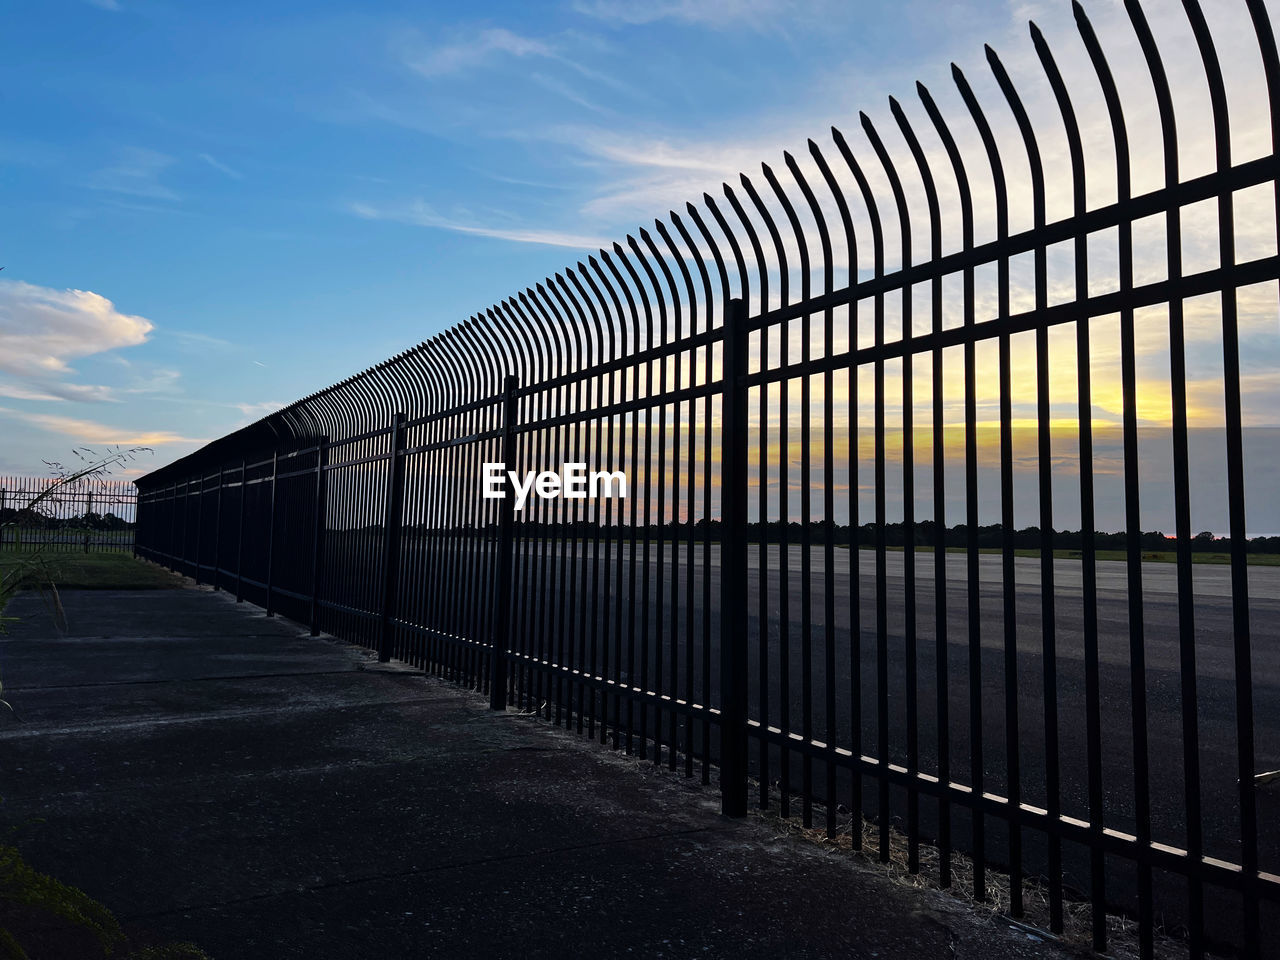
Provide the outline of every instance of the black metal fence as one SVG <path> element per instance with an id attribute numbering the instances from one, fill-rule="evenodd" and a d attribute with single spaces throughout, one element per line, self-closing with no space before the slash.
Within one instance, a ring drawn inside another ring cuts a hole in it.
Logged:
<path id="1" fill-rule="evenodd" d="M 984 106 L 961 70 L 952 69 L 965 116 L 949 120 L 921 84 L 922 124 L 892 100 L 893 149 L 866 115 L 858 148 L 833 129 L 833 146 L 730 186 L 378 366 L 302 400 L 140 480 L 138 553 L 284 615 L 440 675 L 706 781 L 717 766 L 727 814 L 772 804 L 837 832 L 872 819 L 880 858 L 903 836 L 909 864 L 951 884 L 958 850 L 976 896 L 987 895 L 990 863 L 1007 875 L 1009 911 L 1022 915 L 1028 883 L 1048 899 L 1048 925 L 1061 931 L 1068 908 L 1088 903 L 1095 947 L 1106 948 L 1108 909 L 1135 915 L 1146 956 L 1158 926 L 1187 935 L 1193 956 L 1216 944 L 1257 957 L 1280 940 L 1280 801 L 1257 775 L 1280 763 L 1275 579 L 1249 562 L 1240 304 L 1271 310 L 1262 336 L 1274 336 L 1278 256 L 1236 257 L 1241 192 L 1275 241 L 1280 62 L 1264 4 L 1243 3 L 1260 49 L 1272 126 L 1266 155 L 1236 162 L 1219 53 L 1197 2 L 1183 4 L 1210 99 L 1214 170 L 1183 178 L 1171 82 L 1141 6 L 1126 3 L 1159 133 L 1136 143 L 1100 39 L 1079 6 L 1075 16 L 1106 121 L 1108 162 L 1086 172 L 1081 113 L 1046 40 L 1031 27 L 1054 114 L 1033 117 L 994 51 L 987 58 L 1004 103 Z M 629 477 L 627 498 L 482 499 L 485 463 L 525 472 L 576 462 Z M 1226 536 L 1195 536 L 1193 504 L 1204 425 L 1188 369 L 1210 335 L 1218 364 L 1213 429 Z M 1218 264 L 1184 271 L 1183 219 L 1209 200 Z M 1040 145 L 1050 118 L 1067 150 L 1065 181 L 1049 183 Z M 1160 276 L 1135 275 L 1137 232 L 1155 224 Z M 1165 415 L 1148 417 L 1151 339 L 1158 339 Z M 1172 536 L 1143 531 L 1143 506 L 1164 490 Z M 1138 162 L 1160 167 L 1162 185 L 1141 194 L 1132 189 Z M 1113 200 L 1089 204 L 1085 173 L 1111 185 Z M 1048 221 L 1048 192 L 1067 190 L 1068 215 Z M 1223 552 L 1223 566 L 1192 565 L 1207 542 Z M 1029 211 L 1018 209 L 1012 180 L 1025 174 Z M 1168 450 L 1153 482 L 1152 445 Z M 1250 504 L 1275 496 L 1252 485 Z"/>
<path id="2" fill-rule="evenodd" d="M 133 551 L 137 492 L 132 482 L 90 477 L 67 483 L 52 478 L 4 477 L 0 480 L 0 550 L 54 552 Z"/>

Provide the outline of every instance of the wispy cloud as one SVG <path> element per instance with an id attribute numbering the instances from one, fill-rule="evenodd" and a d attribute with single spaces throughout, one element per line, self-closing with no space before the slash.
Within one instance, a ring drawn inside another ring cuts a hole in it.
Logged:
<path id="1" fill-rule="evenodd" d="M 691 137 L 678 144 L 665 137 L 646 137 L 602 127 L 561 126 L 547 135 L 577 152 L 584 162 L 609 172 L 583 201 L 580 212 L 591 219 L 607 222 L 646 221 L 672 207 L 679 208 L 708 189 L 716 189 L 721 182 L 736 180 L 738 172 L 758 168 L 760 159 L 776 153 L 781 132 L 775 128 L 767 139 L 752 137 L 703 141 Z"/>
<path id="2" fill-rule="evenodd" d="M 88 186 L 94 189 L 157 200 L 175 201 L 181 198 L 174 191 L 160 182 L 160 175 L 176 162 L 173 157 L 147 148 L 127 147 L 118 151 L 116 162 L 95 172 L 88 180 Z"/>
<path id="3" fill-rule="evenodd" d="M 254 422 L 284 407 L 286 404 L 274 401 L 264 401 L 251 403 L 235 403 L 231 405 L 240 412 L 243 418 L 240 425 Z"/>
<path id="4" fill-rule="evenodd" d="M 120 11 L 121 8 L 117 0 L 85 0 L 88 4 L 103 10 L 114 11 Z"/>
<path id="5" fill-rule="evenodd" d="M 156 430 L 142 430 L 114 427 L 90 420 L 57 415 L 24 411 L 0 407 L 0 414 L 22 421 L 39 428 L 72 437 L 85 443 L 103 445 L 140 446 L 154 446 L 176 443 L 204 443 L 204 439 L 185 437 L 170 431 Z"/>
<path id="6" fill-rule="evenodd" d="M 185 331 L 164 329 L 163 334 L 179 341 L 190 348 L 203 350 L 212 347 L 223 349 L 233 348 L 237 345 L 227 340 L 197 331 Z"/>
<path id="7" fill-rule="evenodd" d="M 212 168 L 233 179 L 238 180 L 243 180 L 243 174 L 224 163 L 207 153 L 199 153 L 198 158 L 202 160 Z"/>
<path id="8" fill-rule="evenodd" d="M 573 10 L 602 21 L 625 25 L 637 25 L 669 20 L 713 27 L 746 25 L 758 29 L 775 26 L 783 19 L 800 12 L 815 13 L 814 7 L 827 4 L 800 3 L 795 0 L 655 0 L 645 3 L 637 3 L 632 0 L 575 0 Z"/>
<path id="9" fill-rule="evenodd" d="M 33 378 L 20 383 L 0 381 L 0 395 L 7 398 L 39 402 L 88 401 L 95 402 L 118 402 L 115 391 L 106 386 L 60 383 L 55 381 Z"/>
<path id="10" fill-rule="evenodd" d="M 588 99 L 568 84 L 556 78 L 540 72 L 535 72 L 530 75 L 531 80 L 551 92 L 575 104 L 593 112 L 603 114 L 610 114 L 614 112 Z"/>
<path id="11" fill-rule="evenodd" d="M 504 28 L 490 28 L 482 31 L 474 38 L 414 53 L 406 57 L 406 63 L 412 70 L 425 77 L 437 77 L 475 68 L 495 54 L 504 54 L 518 58 L 531 57 L 554 58 L 556 54 L 552 47 L 543 41 L 517 34 Z"/>
<path id="12" fill-rule="evenodd" d="M 350 204 L 350 211 L 361 218 L 372 220 L 385 220 L 479 236 L 524 243 L 531 243 L 580 249 L 597 249 L 608 244 L 607 238 L 552 230 L 518 226 L 491 226 L 457 220 L 442 215 L 424 201 L 416 200 L 394 208 L 381 208 L 359 203 Z"/>
<path id="13" fill-rule="evenodd" d="M 67 401 L 83 403 L 119 403 L 120 399 L 113 388 L 98 384 L 64 383 L 58 380 L 35 378 L 30 378 L 20 381 L 0 381 L 0 397 L 47 403 L 59 403 Z"/>
<path id="14" fill-rule="evenodd" d="M 0 163 L 7 165 L 17 165 L 42 168 L 51 168 L 61 164 L 65 157 L 64 151 L 56 145 L 43 140 L 7 135 L 0 142 Z"/>
<path id="15" fill-rule="evenodd" d="M 580 48 L 589 43 L 582 35 L 570 32 L 552 40 L 521 35 L 504 28 L 487 28 L 459 41 L 433 47 L 425 46 L 414 33 L 400 40 L 399 53 L 405 65 L 419 76 L 430 79 L 465 73 L 486 65 L 492 66 L 497 59 L 503 56 L 517 60 L 538 60 L 565 68 L 591 81 L 632 98 L 647 99 L 647 95 L 624 81 L 588 65 L 566 51 Z M 600 109 L 568 85 L 543 73 L 535 73 L 531 79 L 558 94 L 589 109 Z"/>
<path id="16" fill-rule="evenodd" d="M 182 375 L 178 370 L 166 368 L 156 368 L 144 377 L 139 378 L 125 388 L 124 392 L 137 395 L 170 394 L 178 391 Z"/>

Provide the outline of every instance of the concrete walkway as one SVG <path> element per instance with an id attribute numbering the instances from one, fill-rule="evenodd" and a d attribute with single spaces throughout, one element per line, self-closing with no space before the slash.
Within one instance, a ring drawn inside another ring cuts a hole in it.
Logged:
<path id="1" fill-rule="evenodd" d="M 0 644 L 0 678 L 23 723 L 0 719 L 0 831 L 9 832 L 33 866 L 77 886 L 114 909 L 126 927 L 199 944 L 217 960 L 450 957 L 885 957 L 1064 957 L 1067 952 L 976 913 L 943 894 L 913 891 L 843 857 L 775 835 L 762 821 L 731 822 L 717 816 L 717 794 L 527 717 L 492 714 L 481 697 L 403 669 L 379 670 L 365 653 L 341 643 L 309 638 L 299 627 L 205 590 L 65 593 L 69 630 L 59 636 L 34 597 L 20 597 L 7 612 L 26 619 Z"/>

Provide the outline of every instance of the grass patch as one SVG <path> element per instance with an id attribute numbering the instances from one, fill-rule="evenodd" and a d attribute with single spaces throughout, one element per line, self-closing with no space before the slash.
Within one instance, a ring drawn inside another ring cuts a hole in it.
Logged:
<path id="1" fill-rule="evenodd" d="M 183 585 L 180 577 L 158 566 L 136 558 L 126 552 L 101 552 L 81 553 L 43 552 L 44 569 L 59 590 L 72 589 L 172 589 Z M 32 556 L 31 552 L 6 549 L 0 551 L 0 574 L 11 568 L 17 567 Z M 33 581 L 26 586 L 36 586 Z"/>
<path id="2" fill-rule="evenodd" d="M 90 960 L 109 957 L 124 960 L 209 960 L 207 955 L 192 944 L 140 942 L 126 935 L 111 911 L 81 891 L 31 868 L 13 846 L 0 845 L 0 957 L 4 960 L 31 960 L 43 956 L 73 956 Z"/>

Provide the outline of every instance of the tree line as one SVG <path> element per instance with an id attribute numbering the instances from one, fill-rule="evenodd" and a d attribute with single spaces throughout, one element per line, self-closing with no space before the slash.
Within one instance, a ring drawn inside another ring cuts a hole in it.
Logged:
<path id="1" fill-rule="evenodd" d="M 553 522 L 524 519 L 517 523 L 519 536 L 526 538 L 585 539 L 641 539 L 687 540 L 691 534 L 695 540 L 720 540 L 720 520 L 672 521 L 662 524 L 597 524 L 588 520 Z M 901 548 L 910 543 L 918 547 L 937 548 L 940 539 L 946 548 L 967 548 L 970 544 L 969 525 L 961 524 L 942 528 L 942 537 L 931 519 L 908 524 L 897 522 L 883 524 L 884 543 L 891 548 Z M 878 546 L 880 526 L 869 522 L 856 527 L 813 520 L 808 526 L 809 541 L 816 545 L 825 543 L 830 529 L 833 542 L 839 546 L 873 547 Z M 759 521 L 747 523 L 748 542 L 781 543 L 784 538 L 789 544 L 803 543 L 806 528 L 801 522 Z M 1193 553 L 1225 552 L 1231 548 L 1231 539 L 1204 530 L 1190 539 Z M 1041 528 L 1034 525 L 1010 531 L 1011 548 L 1030 551 L 1045 546 Z M 979 525 L 975 530 L 978 549 L 998 549 L 1005 546 L 1006 536 L 1002 523 Z M 1138 547 L 1145 552 L 1176 551 L 1177 539 L 1160 531 L 1142 531 Z M 496 537 L 497 524 L 443 528 L 425 525 L 408 525 L 405 532 L 470 534 L 480 532 Z M 1088 534 L 1082 530 L 1053 529 L 1052 547 L 1063 550 L 1083 550 Z M 1129 542 L 1128 533 L 1095 531 L 1092 536 L 1095 550 L 1126 550 Z M 1248 553 L 1280 553 L 1280 536 L 1260 536 L 1247 540 Z M 368 532 L 376 532 L 379 527 L 368 527 Z"/>
<path id="2" fill-rule="evenodd" d="M 53 517 L 37 510 L 0 507 L 0 525 L 11 525 L 27 529 L 55 530 L 63 529 L 118 530 L 134 529 L 135 523 L 122 518 L 111 512 L 103 513 L 92 511 L 67 517 Z"/>

